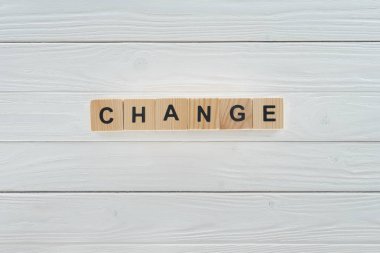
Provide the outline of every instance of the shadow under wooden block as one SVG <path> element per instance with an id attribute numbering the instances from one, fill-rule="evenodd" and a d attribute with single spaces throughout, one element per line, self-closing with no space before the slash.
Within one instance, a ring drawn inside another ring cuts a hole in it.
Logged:
<path id="1" fill-rule="evenodd" d="M 155 99 L 125 99 L 124 102 L 124 130 L 155 130 Z"/>
<path id="2" fill-rule="evenodd" d="M 123 130 L 123 100 L 117 99 L 100 99 L 96 100 L 91 100 L 91 130 L 94 131 L 119 131 Z"/>
<path id="3" fill-rule="evenodd" d="M 254 98 L 253 101 L 253 129 L 283 129 L 283 98 Z"/>
<path id="4" fill-rule="evenodd" d="M 220 125 L 220 129 L 252 129 L 252 99 L 242 98 L 234 98 L 232 99 L 219 99 Z"/>
<path id="5" fill-rule="evenodd" d="M 188 130 L 189 106 L 189 99 L 185 98 L 170 98 L 166 99 L 156 99 L 155 122 L 156 130 Z"/>
<path id="6" fill-rule="evenodd" d="M 190 99 L 189 104 L 189 129 L 219 129 L 219 99 L 215 98 L 197 98 L 195 99 Z"/>

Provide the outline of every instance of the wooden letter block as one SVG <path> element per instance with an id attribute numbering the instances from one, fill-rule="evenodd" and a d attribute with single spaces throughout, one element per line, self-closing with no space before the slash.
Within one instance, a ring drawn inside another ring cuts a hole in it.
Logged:
<path id="1" fill-rule="evenodd" d="M 156 130 L 188 130 L 189 106 L 189 99 L 185 98 L 171 98 L 167 99 L 156 99 L 156 119 L 155 123 L 156 127 Z"/>
<path id="2" fill-rule="evenodd" d="M 155 130 L 155 99 L 128 99 L 124 101 L 124 130 Z"/>
<path id="3" fill-rule="evenodd" d="M 115 99 L 100 99 L 91 101 L 91 131 L 119 131 L 123 130 L 123 100 Z"/>
<path id="4" fill-rule="evenodd" d="M 217 98 L 212 99 L 210 98 L 198 98 L 196 99 L 190 99 L 190 103 L 189 114 L 190 112 L 189 121 L 189 129 L 219 129 L 219 102 Z"/>
<path id="5" fill-rule="evenodd" d="M 253 129 L 279 129 L 283 128 L 283 98 L 258 98 L 253 100 Z"/>
<path id="6" fill-rule="evenodd" d="M 237 99 L 219 99 L 220 123 L 220 129 L 252 129 L 252 99 L 243 98 Z"/>

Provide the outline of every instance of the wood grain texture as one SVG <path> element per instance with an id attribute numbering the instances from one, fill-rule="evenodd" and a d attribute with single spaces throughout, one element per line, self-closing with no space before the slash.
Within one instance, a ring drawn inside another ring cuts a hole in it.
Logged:
<path id="1" fill-rule="evenodd" d="M 380 191 L 380 143 L 295 143 L 219 142 L 185 142 L 181 143 L 139 142 L 26 142 L 0 142 L 0 191 Z"/>
<path id="2" fill-rule="evenodd" d="M 324 40 L 328 41 L 341 40 L 380 40 L 379 2 L 368 0 L 336 0 L 332 2 L 327 0 L 314 1 L 310 0 L 291 0 L 286 2 L 279 0 L 238 1 L 232 0 L 212 1 L 192 0 L 185 3 L 172 0 L 141 0 L 121 1 L 117 0 L 103 1 L 69 0 L 57 3 L 46 0 L 1 0 L 0 5 L 0 15 L 1 19 L 0 34 L 1 42 L 14 41 L 251 41 Z"/>
<path id="3" fill-rule="evenodd" d="M 48 244 L 43 244 L 38 244 L 21 245 L 9 244 L 0 245 L 5 252 L 20 253 L 71 253 L 75 252 L 88 253 L 150 253 L 154 252 L 161 253 L 192 253 L 196 252 L 209 253 L 250 253 L 254 252 L 271 253 L 275 252 L 284 253 L 302 253 L 306 252 L 313 253 L 363 253 L 378 253 L 380 249 L 380 245 L 376 244 L 350 244 L 346 245 L 332 244 L 321 245 L 315 244 L 98 244 L 64 244 L 60 243 Z"/>
<path id="4" fill-rule="evenodd" d="M 124 130 L 155 130 L 155 99 L 125 99 L 124 102 Z"/>
<path id="5" fill-rule="evenodd" d="M 0 195 L 0 243 L 6 244 L 61 243 L 110 243 L 149 244 L 153 243 L 170 244 L 233 244 L 237 243 L 262 244 L 379 244 L 380 223 L 379 219 L 380 197 L 379 193 L 333 194 L 286 194 L 282 193 L 272 194 L 259 193 L 255 194 L 239 193 L 233 194 L 177 193 L 173 194 L 153 193 L 142 194 L 128 193 L 108 194 L 90 193 L 76 194 L 63 193 L 29 194 L 4 194 Z"/>
<path id="6" fill-rule="evenodd" d="M 380 113 L 380 71 L 380 2 L 371 0 L 294 0 L 220 1 L 130 0 L 69 0 L 65 1 L 33 0 L 0 0 L 0 252 L 183 252 L 335 252 L 380 252 Z M 150 132 L 90 133 L 90 100 L 100 97 L 121 98 L 136 97 L 156 97 L 206 97 L 285 97 L 285 129 L 275 132 Z"/>
<path id="7" fill-rule="evenodd" d="M 252 117 L 253 119 L 252 108 L 253 108 L 252 99 L 248 98 L 227 98 L 219 99 L 220 115 L 220 129 L 252 129 Z"/>
<path id="8" fill-rule="evenodd" d="M 16 93 L 0 93 L 0 107 L 5 109 L 0 111 L 0 116 L 3 120 L 0 126 L 0 141 L 135 141 L 380 141 L 380 95 L 376 93 L 303 93 L 299 92 L 293 93 L 236 93 L 230 92 L 230 97 L 284 97 L 286 127 L 279 131 L 208 131 L 150 132 L 137 132 L 130 134 L 123 132 L 90 132 L 89 101 L 96 98 L 112 98 L 145 97 L 146 95 L 134 93 L 119 93 L 115 94 L 107 93 Z M 227 95 L 222 93 L 205 94 L 187 92 L 183 97 L 207 97 L 211 95 L 217 97 Z M 179 94 L 157 93 L 157 97 L 179 97 Z"/>
<path id="9" fill-rule="evenodd" d="M 284 128 L 284 119 L 283 114 L 284 116 L 283 99 L 281 98 L 257 98 L 253 100 L 253 129 L 280 129 Z"/>
<path id="10" fill-rule="evenodd" d="M 155 130 L 188 130 L 189 124 L 189 98 L 160 98 L 155 101 Z"/>
<path id="11" fill-rule="evenodd" d="M 97 99 L 91 101 L 90 107 L 91 127 L 91 131 L 123 131 L 123 100 L 117 99 Z"/>
<path id="12" fill-rule="evenodd" d="M 0 92 L 40 91 L 73 92 L 139 92 L 148 93 L 173 91 L 178 92 L 223 92 L 227 95 L 231 92 L 278 92 L 289 91 L 306 92 L 335 91 L 339 92 L 358 91 L 380 91 L 380 73 L 378 69 L 380 62 L 380 43 L 218 43 L 174 44 L 152 43 L 91 43 L 79 44 L 61 43 L 55 44 L 37 43 L 27 44 L 0 44 Z"/>
<path id="13" fill-rule="evenodd" d="M 199 130 L 210 129 L 219 129 L 220 125 L 219 114 L 219 98 L 194 98 L 189 100 L 189 129 Z"/>

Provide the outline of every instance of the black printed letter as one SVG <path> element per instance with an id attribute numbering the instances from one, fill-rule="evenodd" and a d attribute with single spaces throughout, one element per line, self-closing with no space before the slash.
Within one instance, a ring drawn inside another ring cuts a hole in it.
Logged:
<path id="1" fill-rule="evenodd" d="M 132 107 L 132 122 L 135 123 L 136 121 L 136 117 L 142 117 L 142 123 L 145 123 L 145 108 L 143 105 L 142 109 L 142 113 L 139 113 L 141 114 L 136 113 L 136 107 Z"/>
<path id="2" fill-rule="evenodd" d="M 231 119 L 235 121 L 241 121 L 245 120 L 245 113 L 244 113 L 241 112 L 236 115 L 241 116 L 239 118 L 235 117 L 234 112 L 235 109 L 238 108 L 242 110 L 246 109 L 241 105 L 235 105 L 231 107 L 230 114 Z"/>
<path id="3" fill-rule="evenodd" d="M 113 122 L 113 118 L 111 116 L 109 120 L 105 120 L 104 117 L 104 111 L 108 111 L 112 113 L 113 112 L 112 108 L 109 107 L 105 107 L 101 109 L 99 115 L 101 122 L 105 124 L 109 124 Z"/>
<path id="4" fill-rule="evenodd" d="M 179 119 L 173 105 L 171 104 L 169 105 L 168 106 L 168 107 L 164 117 L 164 121 L 167 121 L 168 117 L 174 117 L 177 122 Z"/>
<path id="5" fill-rule="evenodd" d="M 207 115 L 201 106 L 198 106 L 198 110 L 197 121 L 200 122 L 201 122 L 201 116 L 202 114 L 204 118 L 205 118 L 207 122 L 210 122 L 211 118 L 211 106 L 207 106 Z"/>
<path id="6" fill-rule="evenodd" d="M 263 121 L 276 121 L 276 119 L 274 118 L 269 118 L 266 116 L 271 115 L 275 114 L 276 113 L 272 111 L 268 111 L 268 109 L 274 109 L 275 107 L 275 105 L 264 105 L 263 108 Z"/>

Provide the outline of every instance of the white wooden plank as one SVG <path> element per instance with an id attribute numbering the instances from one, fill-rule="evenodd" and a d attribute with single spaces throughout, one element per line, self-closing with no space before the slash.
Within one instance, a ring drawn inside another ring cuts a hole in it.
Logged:
<path id="1" fill-rule="evenodd" d="M 380 202 L 380 194 L 335 194 L 266 194 L 262 193 L 252 194 L 188 194 L 164 194 L 160 193 L 138 194 L 101 194 L 97 193 L 85 194 L 54 193 L 48 194 L 4 194 L 0 194 L 0 243 L 14 244 L 29 243 L 109 243 L 148 244 L 152 243 L 171 244 L 234 244 L 238 243 L 269 244 L 380 244 L 380 218 L 379 214 Z"/>
<path id="2" fill-rule="evenodd" d="M 310 0 L 290 0 L 285 2 L 281 0 L 260 0 L 256 1 L 216 0 L 210 1 L 194 0 L 185 2 L 172 0 L 133 0 L 129 1 L 111 0 L 107 1 L 69 0 L 59 2 L 46 0 L 1 0 L 0 5 L 0 37 L 2 42 L 7 41 L 182 41 L 210 41 L 263 40 L 267 41 L 290 40 L 379 40 L 380 36 L 379 2 L 370 0 L 337 0 L 333 1 L 325 0 L 316 1 Z"/>
<path id="3" fill-rule="evenodd" d="M 230 253 L 234 252 L 245 253 L 259 252 L 266 253 L 271 253 L 275 252 L 284 253 L 302 253 L 306 252 L 313 253 L 355 253 L 359 252 L 364 253 L 378 253 L 380 249 L 380 245 L 376 244 L 372 245 L 368 244 L 351 245 L 353 244 L 346 245 L 330 244 L 323 245 L 313 244 L 266 244 L 262 245 L 258 244 L 175 244 L 100 244 L 59 244 L 55 243 L 53 244 L 36 244 L 16 245 L 10 244 L 0 245 L 5 252 L 20 253 L 71 253 L 75 252 L 88 253 L 126 253 L 124 252 L 133 253 L 193 253 L 197 252 L 208 253 L 213 253 L 217 252 L 222 253 Z"/>
<path id="4" fill-rule="evenodd" d="M 196 91 L 223 92 L 239 91 L 243 92 L 270 91 L 380 91 L 380 73 L 377 68 L 380 63 L 380 43 L 225 43 L 177 44 L 143 43 L 115 43 L 99 44 L 95 43 L 75 44 L 64 43 L 52 44 L 40 43 L 28 44 L 0 44 L 0 91 L 30 91 L 109 92 L 113 91 L 136 92 L 154 92 L 175 91 L 179 92 Z"/>
<path id="5" fill-rule="evenodd" d="M 380 144 L 376 143 L 268 143 L 246 142 L 187 142 L 182 143 L 140 142 L 60 142 L 30 143 L 0 143 L 0 191 L 380 191 Z"/>
<path id="6" fill-rule="evenodd" d="M 90 141 L 209 141 L 360 141 L 380 141 L 380 98 L 379 93 L 303 93 L 299 92 L 293 93 L 233 93 L 173 93 L 154 93 L 158 97 L 169 97 L 173 96 L 196 97 L 220 96 L 239 97 L 283 97 L 285 110 L 285 128 L 280 130 L 255 131 L 251 130 L 243 131 L 169 131 L 101 132 L 90 132 L 90 119 L 89 104 L 92 99 L 109 97 L 113 98 L 144 97 L 143 93 L 117 93 L 113 94 L 99 93 L 0 93 L 0 106 L 5 109 L 0 111 L 1 122 L 0 127 L 0 141 L 81 141 L 85 140 Z"/>

